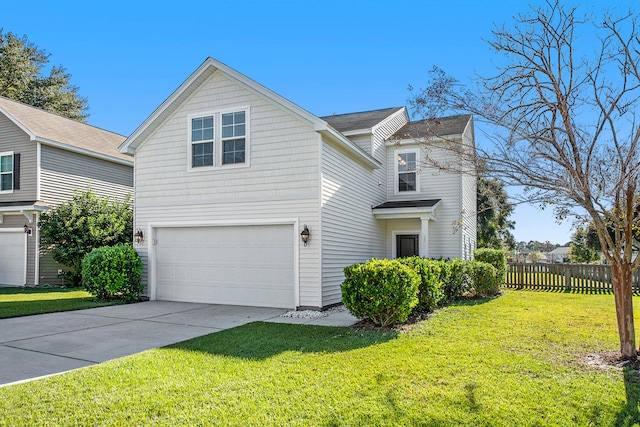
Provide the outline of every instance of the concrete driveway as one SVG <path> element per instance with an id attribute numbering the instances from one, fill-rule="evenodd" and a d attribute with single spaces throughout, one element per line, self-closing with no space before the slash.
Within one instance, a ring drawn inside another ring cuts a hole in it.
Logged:
<path id="1" fill-rule="evenodd" d="M 0 320 L 0 386 L 76 369 L 178 342 L 256 321 L 323 325 L 328 326 L 348 326 L 358 321 L 345 311 L 338 311 L 319 318 L 294 318 L 281 316 L 288 310 L 264 308 L 156 301 L 133 304 L 5 319 Z"/>

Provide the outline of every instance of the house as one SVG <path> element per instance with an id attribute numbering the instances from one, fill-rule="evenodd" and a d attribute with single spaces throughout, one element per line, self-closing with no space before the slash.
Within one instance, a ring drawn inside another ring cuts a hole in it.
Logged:
<path id="1" fill-rule="evenodd" d="M 570 246 L 564 246 L 562 247 L 558 247 L 551 251 L 546 254 L 547 260 L 550 263 L 564 263 L 569 262 L 569 258 Z"/>
<path id="2" fill-rule="evenodd" d="M 38 222 L 41 213 L 62 202 L 71 199 L 75 189 L 85 190 L 90 182 L 92 190 L 103 196 L 123 197 L 133 192 L 133 162 L 131 157 L 120 153 L 118 147 L 126 137 L 47 112 L 0 96 L 0 285 L 29 286 L 61 283 L 57 271 L 63 267 L 54 262 L 50 254 L 41 253 Z"/>
<path id="3" fill-rule="evenodd" d="M 340 302 L 344 266 L 374 258 L 390 258 L 416 254 L 424 257 L 469 258 L 475 246 L 476 174 L 437 170 L 425 164 L 422 140 L 417 133 L 433 122 L 410 123 L 405 106 L 357 113 L 317 117 L 228 66 L 209 58 L 122 144 L 120 152 L 135 155 L 135 227 L 143 233 L 137 248 L 144 262 L 147 292 L 150 299 L 292 308 L 324 308 Z M 460 159 L 452 158 L 446 144 L 458 144 L 473 150 L 473 122 L 471 116 L 458 116 L 437 121 L 443 134 L 442 147 L 435 147 L 430 155 L 461 164 Z"/>

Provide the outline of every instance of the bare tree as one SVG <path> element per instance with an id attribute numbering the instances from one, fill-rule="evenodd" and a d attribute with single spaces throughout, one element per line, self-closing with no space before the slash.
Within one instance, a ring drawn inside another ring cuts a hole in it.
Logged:
<path id="1" fill-rule="evenodd" d="M 434 68 L 428 86 L 412 93 L 410 102 L 415 111 L 430 121 L 446 112 L 472 113 L 477 121 L 485 123 L 487 143 L 476 148 L 478 167 L 509 185 L 524 186 L 528 200 L 552 206 L 560 219 L 575 214 L 594 225 L 605 256 L 612 267 L 614 294 L 621 353 L 624 358 L 637 362 L 632 300 L 632 273 L 639 268 L 640 260 L 633 251 L 635 230 L 640 224 L 637 214 L 640 200 L 638 196 L 640 123 L 637 116 L 640 111 L 640 37 L 638 31 L 638 14 L 632 11 L 620 14 L 608 11 L 597 17 L 579 16 L 576 8 L 568 7 L 557 0 L 550 0 L 542 8 L 532 8 L 528 13 L 515 17 L 512 26 L 495 27 L 490 45 L 498 54 L 496 75 L 489 77 L 477 77 L 471 86 L 465 86 L 441 70 Z M 469 150 L 460 149 L 462 155 Z"/>

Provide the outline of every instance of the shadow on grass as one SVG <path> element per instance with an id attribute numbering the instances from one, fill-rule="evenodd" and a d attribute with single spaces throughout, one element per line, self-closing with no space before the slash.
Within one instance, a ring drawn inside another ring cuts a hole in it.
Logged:
<path id="1" fill-rule="evenodd" d="M 49 287 L 45 288 L 37 287 L 0 287 L 0 295 L 13 295 L 51 293 L 61 293 L 72 292 L 82 290 L 82 288 L 71 288 Z"/>
<path id="2" fill-rule="evenodd" d="M 626 398 L 626 404 L 624 404 L 615 421 L 615 427 L 637 426 L 640 421 L 640 413 L 638 409 L 638 404 L 640 400 L 640 374 L 638 370 L 629 367 L 625 367 L 623 372 Z"/>
<path id="3" fill-rule="evenodd" d="M 395 339 L 399 335 L 395 332 L 358 331 L 347 328 L 305 325 L 296 325 L 261 322 L 253 322 L 245 325 L 196 338 L 166 347 L 176 349 L 256 360 L 262 360 L 281 353 L 291 351 L 309 353 L 331 353 L 348 351 L 382 343 Z"/>

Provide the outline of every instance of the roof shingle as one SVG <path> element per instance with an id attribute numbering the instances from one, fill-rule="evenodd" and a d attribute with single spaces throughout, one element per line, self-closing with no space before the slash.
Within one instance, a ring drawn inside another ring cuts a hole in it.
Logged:
<path id="1" fill-rule="evenodd" d="M 132 161 L 132 157 L 120 153 L 118 147 L 126 138 L 121 135 L 73 120 L 57 115 L 35 107 L 0 96 L 0 109 L 11 117 L 38 138 L 48 140 L 123 160 Z"/>
<path id="2" fill-rule="evenodd" d="M 404 108 L 405 107 L 393 107 L 383 109 L 361 112 L 342 114 L 336 114 L 319 118 L 325 121 L 336 130 L 342 133 L 355 130 L 370 129 L 394 113 Z"/>

